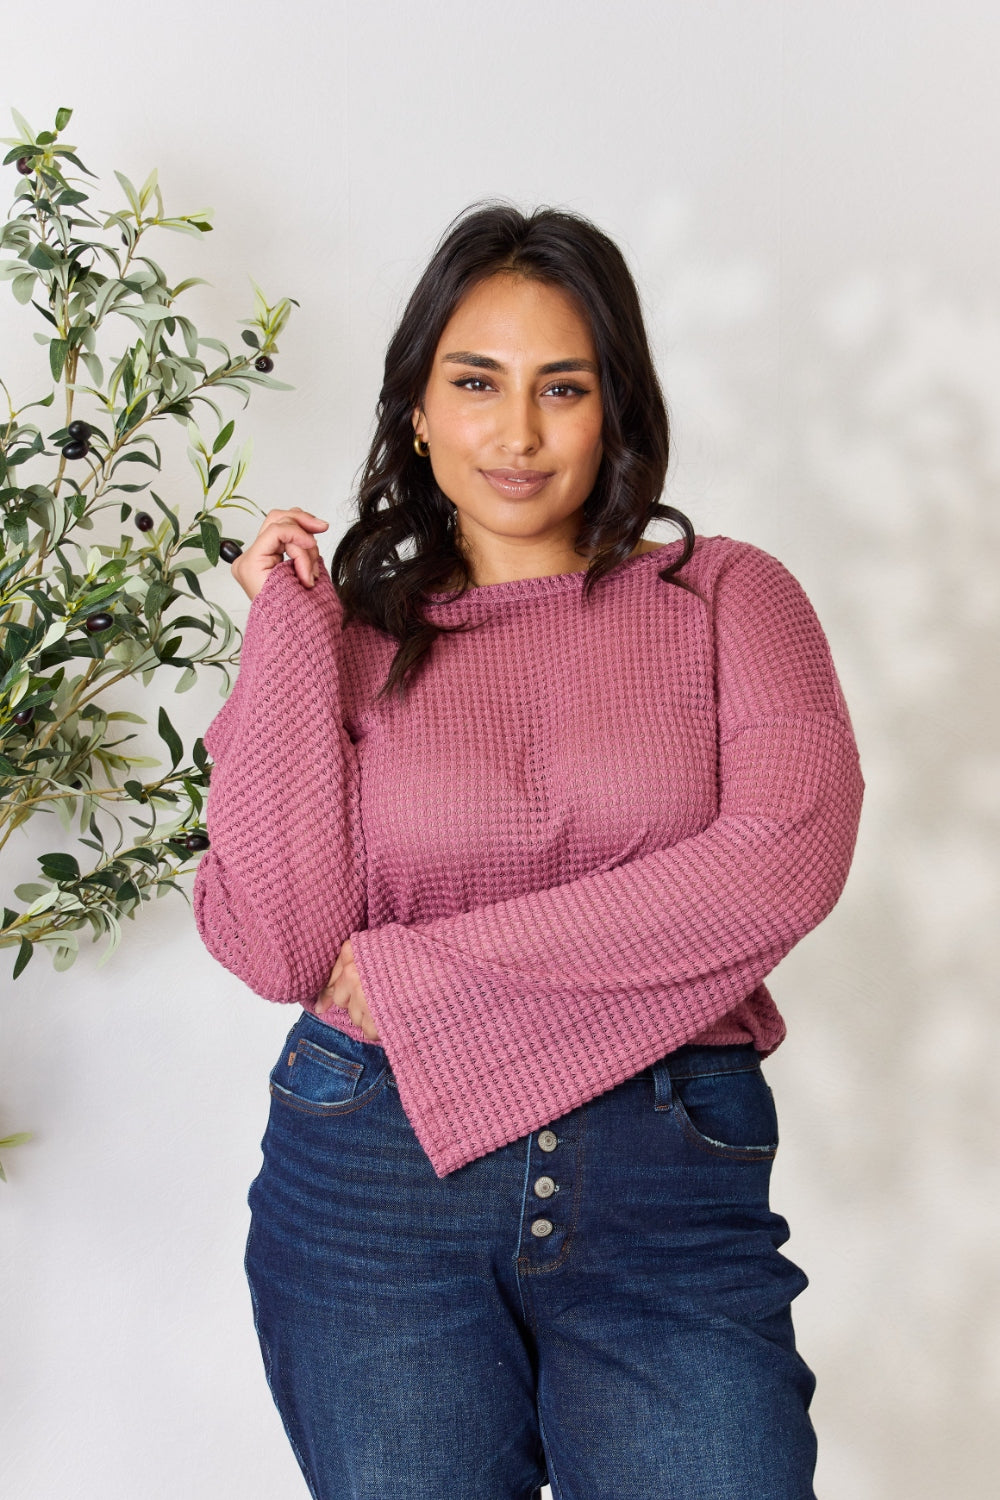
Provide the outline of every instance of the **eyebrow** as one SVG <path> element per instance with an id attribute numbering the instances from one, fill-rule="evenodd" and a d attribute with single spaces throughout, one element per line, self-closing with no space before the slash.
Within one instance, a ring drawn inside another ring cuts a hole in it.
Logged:
<path id="1" fill-rule="evenodd" d="M 469 351 L 458 351 L 443 355 L 442 361 L 463 364 L 499 373 L 506 373 L 505 367 L 498 361 L 489 357 Z M 587 371 L 596 375 L 599 371 L 594 363 L 585 359 L 567 359 L 548 363 L 538 367 L 537 374 L 544 375 L 577 371 Z"/>

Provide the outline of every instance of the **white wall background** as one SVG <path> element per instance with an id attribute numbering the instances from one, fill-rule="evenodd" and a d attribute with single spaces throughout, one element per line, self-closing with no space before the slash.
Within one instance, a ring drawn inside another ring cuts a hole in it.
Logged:
<path id="1" fill-rule="evenodd" d="M 158 165 L 169 212 L 214 207 L 217 230 L 199 241 L 163 234 L 159 256 L 173 271 L 210 277 L 189 299 L 201 329 L 234 340 L 250 309 L 248 277 L 303 304 L 282 341 L 278 371 L 297 391 L 256 396 L 245 419 L 257 445 L 248 489 L 264 508 L 298 502 L 330 518 L 326 557 L 347 523 L 351 482 L 364 455 L 387 335 L 440 231 L 467 202 L 490 193 L 589 213 L 623 244 L 642 287 L 675 422 L 676 456 L 668 495 L 706 532 L 727 532 L 775 551 L 804 582 L 829 633 L 853 711 L 870 789 L 855 871 L 836 913 L 784 963 L 773 984 L 791 1034 L 767 1066 L 783 1122 L 773 1201 L 793 1225 L 789 1251 L 813 1282 L 796 1305 L 801 1349 L 816 1372 L 820 1500 L 975 1500 L 995 1493 L 1000 1372 L 995 988 L 999 779 L 997 728 L 1000 197 L 996 179 L 1000 21 L 994 5 L 966 0 L 743 0 L 479 5 L 287 0 L 280 6 L 181 1 L 162 7 L 52 0 L 5 13 L 0 130 L 12 103 L 40 130 L 63 103 L 76 109 L 68 135 L 111 191 L 116 166 L 138 181 Z M 188 906 L 176 895 L 145 909 L 108 965 L 88 943 L 71 971 L 55 974 L 43 949 L 15 983 L 4 953 L 0 1133 L 31 1127 L 36 1141 L 5 1156 L 10 1182 L 2 1190 L 0 1484 L 10 1500 L 302 1497 L 305 1491 L 264 1384 L 242 1272 L 246 1188 L 257 1169 L 269 1068 L 292 1015 L 253 997 L 201 949 Z M 34 323 L 0 286 L 0 375 L 27 382 Z M 36 875 L 35 855 L 60 843 L 49 819 L 3 851 L 3 889 Z M 214 678 L 167 706 L 192 738 L 220 703 Z M 238 621 L 245 601 L 223 567 L 214 586 Z M 182 458 L 167 492 L 179 500 L 187 483 Z"/>

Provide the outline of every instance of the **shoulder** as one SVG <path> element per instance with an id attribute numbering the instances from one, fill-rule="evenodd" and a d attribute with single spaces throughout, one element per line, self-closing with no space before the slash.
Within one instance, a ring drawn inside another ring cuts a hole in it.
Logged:
<path id="1" fill-rule="evenodd" d="M 783 598 L 798 603 L 806 598 L 802 586 L 785 564 L 769 552 L 751 543 L 722 535 L 710 536 L 697 535 L 692 557 L 679 576 L 699 591 L 705 599 L 730 604 L 743 600 L 749 603 L 757 599 L 766 604 L 773 604 Z"/>
<path id="2" fill-rule="evenodd" d="M 744 572 L 784 572 L 788 571 L 779 559 L 755 544 L 723 535 L 704 536 L 699 534 L 695 538 L 694 550 L 688 568 L 695 566 L 709 576 L 735 569 Z"/>

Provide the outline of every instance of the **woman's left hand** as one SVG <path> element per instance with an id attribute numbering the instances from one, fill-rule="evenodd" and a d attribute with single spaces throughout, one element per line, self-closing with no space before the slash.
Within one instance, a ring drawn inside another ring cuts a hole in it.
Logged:
<path id="1" fill-rule="evenodd" d="M 314 1007 L 314 1014 L 321 1015 L 333 1005 L 346 1009 L 351 1019 L 362 1031 L 368 1041 L 379 1042 L 377 1028 L 368 1008 L 352 953 L 350 941 L 345 939 L 331 974 Z"/>

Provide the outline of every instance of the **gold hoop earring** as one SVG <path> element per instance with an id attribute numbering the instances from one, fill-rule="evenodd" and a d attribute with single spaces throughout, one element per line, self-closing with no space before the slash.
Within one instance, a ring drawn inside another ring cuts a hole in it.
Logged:
<path id="1" fill-rule="evenodd" d="M 420 438 L 418 434 L 414 434 L 413 447 L 418 456 L 425 458 L 429 457 L 430 450 L 429 445 Z"/>

